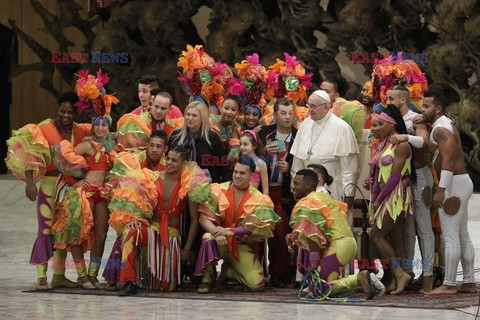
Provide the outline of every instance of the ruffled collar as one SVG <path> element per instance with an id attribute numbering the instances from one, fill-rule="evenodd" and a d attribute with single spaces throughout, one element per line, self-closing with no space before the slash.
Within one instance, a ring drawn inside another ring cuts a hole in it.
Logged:
<path id="1" fill-rule="evenodd" d="M 94 135 L 90 134 L 87 136 L 91 137 L 92 140 L 98 143 L 102 146 L 104 147 L 106 152 L 110 152 L 110 151 L 115 149 L 116 144 L 114 139 L 114 135 L 112 132 L 108 132 L 105 138 L 98 138 Z"/>

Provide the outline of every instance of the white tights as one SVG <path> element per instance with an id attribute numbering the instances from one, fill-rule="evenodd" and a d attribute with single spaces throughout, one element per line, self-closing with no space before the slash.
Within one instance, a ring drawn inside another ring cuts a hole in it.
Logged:
<path id="1" fill-rule="evenodd" d="M 456 286 L 456 277 L 459 259 L 461 260 L 463 271 L 463 283 L 474 283 L 474 259 L 475 253 L 473 245 L 468 233 L 467 223 L 468 221 L 468 203 L 473 191 L 473 184 L 467 174 L 453 175 L 453 181 L 450 187 L 445 190 L 445 199 L 456 195 L 460 200 L 460 207 L 458 212 L 453 215 L 448 215 L 441 209 L 439 209 L 440 220 L 445 244 L 445 274 L 444 285 L 452 286 Z"/>
<path id="2" fill-rule="evenodd" d="M 422 266 L 424 276 L 429 276 L 433 275 L 434 252 L 435 248 L 435 240 L 432 227 L 430 212 L 430 207 L 427 207 L 423 200 L 422 193 L 425 187 L 430 187 L 430 191 L 433 186 L 433 179 L 432 174 L 428 166 L 416 169 L 417 183 L 412 186 L 412 192 L 414 203 L 414 214 L 406 216 L 405 227 L 405 251 L 407 261 L 413 261 L 415 249 L 415 236 L 417 230 L 421 252 L 422 262 L 413 264 Z M 411 271 L 411 266 L 405 270 L 406 271 Z"/>

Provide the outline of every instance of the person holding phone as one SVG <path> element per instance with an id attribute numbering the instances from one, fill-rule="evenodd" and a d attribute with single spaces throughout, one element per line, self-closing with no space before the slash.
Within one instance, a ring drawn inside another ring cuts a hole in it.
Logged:
<path id="1" fill-rule="evenodd" d="M 290 150 L 296 136 L 297 130 L 293 125 L 294 115 L 294 105 L 292 101 L 287 98 L 280 98 L 275 101 L 274 108 L 274 114 L 275 120 L 274 124 L 262 127 L 259 133 L 259 138 L 265 146 L 269 180 L 269 195 L 275 205 L 275 212 L 282 218 L 282 222 L 277 225 L 274 231 L 274 237 L 269 240 L 269 272 L 271 276 L 271 281 L 275 281 L 276 286 L 282 288 L 286 288 L 291 281 L 289 273 L 290 257 L 287 246 L 285 242 L 285 236 L 292 231 L 289 226 L 290 214 L 294 204 L 293 196 L 290 189 L 291 179 L 290 170 L 293 159 Z"/>

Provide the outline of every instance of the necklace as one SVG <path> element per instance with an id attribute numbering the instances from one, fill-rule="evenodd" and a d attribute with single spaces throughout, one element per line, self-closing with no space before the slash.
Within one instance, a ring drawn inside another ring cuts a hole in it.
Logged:
<path id="1" fill-rule="evenodd" d="M 248 184 L 245 188 L 242 188 L 236 186 L 236 185 L 232 183 L 232 184 L 234 187 L 236 189 L 240 191 L 244 191 L 248 190 L 249 186 Z"/>
<path id="2" fill-rule="evenodd" d="M 310 156 L 313 155 L 313 151 L 312 153 L 313 148 L 316 144 L 322 133 L 328 121 L 328 119 L 326 119 L 325 123 L 324 123 L 316 137 L 314 141 L 313 136 L 313 135 L 317 125 L 316 121 L 312 126 L 311 133 L 310 146 L 307 153 L 308 156 L 307 159 L 310 160 Z"/>

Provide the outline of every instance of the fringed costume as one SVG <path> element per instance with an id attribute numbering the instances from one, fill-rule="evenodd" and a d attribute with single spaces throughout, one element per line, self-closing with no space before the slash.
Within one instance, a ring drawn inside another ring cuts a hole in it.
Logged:
<path id="1" fill-rule="evenodd" d="M 292 240 L 298 243 L 299 249 L 297 260 L 297 265 L 301 273 L 305 275 L 314 269 L 318 269 L 321 279 L 329 282 L 332 286 L 332 295 L 358 286 L 357 275 L 352 275 L 339 279 L 343 269 L 355 257 L 357 250 L 357 245 L 347 221 L 347 205 L 335 200 L 325 192 L 312 192 L 298 202 L 292 211 L 290 219 L 290 225 L 292 229 Z"/>
<path id="2" fill-rule="evenodd" d="M 385 215 L 389 215 L 395 223 L 398 216 L 403 213 L 404 215 L 413 214 L 413 204 L 412 193 L 410 184 L 406 185 L 401 178 L 408 177 L 411 173 L 411 155 L 406 161 L 400 173 L 392 171 L 395 153 L 395 149 L 393 145 L 389 145 L 383 152 L 378 162 L 375 157 L 373 180 L 373 184 L 371 194 L 371 203 L 380 202 L 380 205 L 375 212 L 370 211 L 370 218 L 371 222 L 381 229 L 383 220 Z M 381 184 L 386 184 L 381 188 Z"/>
<path id="3" fill-rule="evenodd" d="M 263 290 L 265 284 L 262 265 L 256 256 L 249 244 L 256 241 L 262 241 L 272 237 L 274 228 L 280 219 L 273 210 L 273 204 L 268 196 L 263 195 L 256 189 L 250 186 L 239 203 L 235 211 L 234 185 L 230 182 L 219 184 L 212 184 L 210 197 L 199 209 L 204 217 L 210 220 L 217 226 L 228 228 L 228 245 L 219 247 L 212 234 L 208 232 L 204 234 L 195 270 L 195 275 L 203 276 L 202 282 L 210 284 L 212 270 L 218 260 L 222 259 L 230 266 L 227 270 L 227 277 L 235 279 L 253 291 Z"/>
<path id="4" fill-rule="evenodd" d="M 140 180 L 135 183 L 120 184 L 118 188 L 113 189 L 117 195 L 114 194 L 109 208 L 114 210 L 109 221 L 118 232 L 123 234 L 122 244 L 121 267 L 119 281 L 124 282 L 130 281 L 135 282 L 141 287 L 148 289 L 168 291 L 173 291 L 180 280 L 180 257 L 181 241 L 179 229 L 169 226 L 169 216 L 180 217 L 189 201 L 194 202 L 202 202 L 208 197 L 210 179 L 208 171 L 200 169 L 195 163 L 189 162 L 188 166 L 183 171 L 171 194 L 168 207 L 164 209 L 163 190 L 163 180 L 158 177 Z M 136 219 L 142 223 L 141 229 L 125 229 L 126 224 Z M 120 180 L 130 180 L 135 171 L 127 171 Z M 127 188 L 136 190 L 130 195 L 126 193 Z M 148 192 L 144 192 L 145 185 L 148 181 Z M 142 168 L 142 172 L 147 173 L 150 169 Z M 121 201 L 117 199 L 122 197 Z"/>

